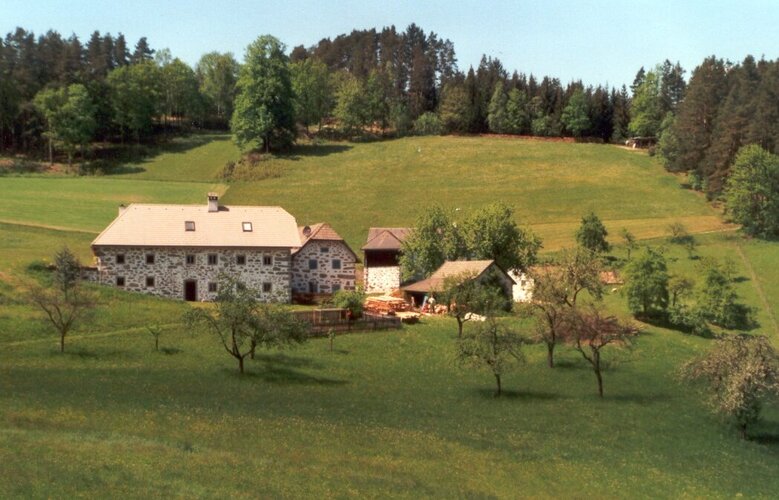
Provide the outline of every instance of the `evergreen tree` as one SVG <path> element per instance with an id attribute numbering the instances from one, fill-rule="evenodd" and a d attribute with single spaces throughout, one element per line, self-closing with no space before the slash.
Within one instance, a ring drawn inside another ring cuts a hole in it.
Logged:
<path id="1" fill-rule="evenodd" d="M 609 252 L 610 246 L 606 239 L 608 232 L 599 217 L 593 211 L 591 213 L 583 217 L 580 228 L 577 230 L 576 237 L 577 243 L 582 247 L 596 253 L 605 252 Z"/>
<path id="2" fill-rule="evenodd" d="M 155 50 L 151 49 L 149 45 L 146 37 L 141 37 L 137 43 L 134 51 L 130 59 L 131 64 L 138 64 L 147 61 L 152 61 Z"/>
<path id="3" fill-rule="evenodd" d="M 514 88 L 509 91 L 506 107 L 506 132 L 513 134 L 528 134 L 530 131 L 531 116 L 530 111 L 530 106 L 525 92 L 517 88 Z"/>
<path id="4" fill-rule="evenodd" d="M 612 121 L 613 131 L 611 135 L 612 142 L 620 143 L 629 137 L 629 132 L 628 128 L 630 120 L 630 99 L 625 85 L 624 84 L 618 93 L 615 88 L 611 94 L 611 101 L 613 110 Z"/>

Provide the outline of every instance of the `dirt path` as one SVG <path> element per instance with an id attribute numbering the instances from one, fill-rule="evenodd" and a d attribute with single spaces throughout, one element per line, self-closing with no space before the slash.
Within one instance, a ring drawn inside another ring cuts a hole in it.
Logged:
<path id="1" fill-rule="evenodd" d="M 99 234 L 99 231 L 92 231 L 68 227 L 33 223 L 12 220 L 0 219 L 0 224 L 10 225 L 42 229 L 64 232 L 69 232 L 93 235 Z"/>
<path id="2" fill-rule="evenodd" d="M 767 313 L 771 323 L 774 334 L 779 338 L 779 325 L 772 309 L 768 301 L 764 291 L 756 273 L 753 268 L 750 261 L 739 243 L 735 244 L 738 253 L 750 275 L 750 278 Z"/>

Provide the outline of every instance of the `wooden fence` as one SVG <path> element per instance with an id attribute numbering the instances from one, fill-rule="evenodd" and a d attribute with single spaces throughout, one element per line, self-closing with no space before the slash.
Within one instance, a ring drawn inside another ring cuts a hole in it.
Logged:
<path id="1" fill-rule="evenodd" d="M 361 318 L 349 321 L 346 309 L 330 308 L 332 309 L 317 309 L 292 312 L 298 319 L 310 324 L 310 335 L 315 336 L 326 336 L 330 330 L 338 333 L 349 332 L 360 332 L 393 329 L 401 329 L 401 321 L 399 317 L 376 315 L 365 312 Z"/>

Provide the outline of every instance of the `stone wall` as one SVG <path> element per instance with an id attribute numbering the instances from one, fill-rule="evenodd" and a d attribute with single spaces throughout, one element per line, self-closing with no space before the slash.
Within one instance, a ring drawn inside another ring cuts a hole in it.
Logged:
<path id="1" fill-rule="evenodd" d="M 312 240 L 306 243 L 292 258 L 292 277 L 291 284 L 293 292 L 302 293 L 332 293 L 334 285 L 338 288 L 345 290 L 355 290 L 355 267 L 356 259 L 344 242 Z M 333 263 L 336 259 L 341 261 L 341 269 L 333 269 Z M 310 260 L 316 262 L 316 269 L 311 269 Z M 311 283 L 315 284 L 316 290 L 311 289 Z"/>
<path id="2" fill-rule="evenodd" d="M 401 283 L 400 270 L 400 266 L 380 266 L 376 267 L 364 267 L 364 284 L 366 293 L 387 293 L 399 288 Z"/>
<path id="3" fill-rule="evenodd" d="M 209 284 L 218 284 L 219 275 L 223 273 L 231 276 L 260 292 L 262 300 L 278 299 L 289 302 L 291 298 L 290 285 L 290 250 L 285 248 L 248 249 L 188 248 L 152 248 L 101 247 L 93 249 L 98 262 L 99 282 L 133 291 L 179 299 L 184 299 L 184 283 L 188 280 L 195 280 L 197 284 L 197 300 L 213 301 L 218 292 L 209 289 Z M 146 254 L 154 254 L 154 264 L 147 264 Z M 208 264 L 211 253 L 217 256 L 217 264 Z M 119 254 L 124 255 L 124 264 L 116 263 Z M 147 286 L 147 277 L 155 278 L 153 286 Z M 238 264 L 238 256 L 245 256 L 245 264 Z M 117 278 L 124 278 L 124 286 L 117 286 Z M 187 255 L 194 257 L 194 263 L 187 264 Z M 264 257 L 270 257 L 271 263 L 264 262 Z M 262 285 L 270 284 L 270 292 Z"/>

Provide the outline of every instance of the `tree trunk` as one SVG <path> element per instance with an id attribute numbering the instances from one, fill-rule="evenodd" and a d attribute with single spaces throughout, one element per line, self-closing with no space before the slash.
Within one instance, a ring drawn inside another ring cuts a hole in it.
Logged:
<path id="1" fill-rule="evenodd" d="M 458 329 L 458 339 L 460 339 L 462 338 L 463 328 L 463 322 L 460 317 L 457 317 Z"/>
<path id="2" fill-rule="evenodd" d="M 64 353 L 65 343 L 65 337 L 66 333 L 62 332 L 60 336 L 60 353 Z"/>
<path id="3" fill-rule="evenodd" d="M 250 357 L 251 359 L 255 359 L 255 353 L 257 344 L 256 341 L 252 340 L 251 345 L 250 353 Z"/>
<path id="4" fill-rule="evenodd" d="M 158 351 L 159 351 L 159 338 L 157 337 L 155 337 L 155 350 Z"/>
<path id="5" fill-rule="evenodd" d="M 740 435 L 742 439 L 746 440 L 747 438 L 747 425 L 746 423 L 742 423 L 739 427 L 740 427 Z"/>
<path id="6" fill-rule="evenodd" d="M 496 397 L 500 397 L 502 393 L 501 380 L 500 374 L 494 374 L 496 380 L 497 388 Z"/>
<path id="7" fill-rule="evenodd" d="M 239 372 L 240 374 L 244 374 L 244 360 L 243 356 L 239 356 L 237 357 L 239 364 Z"/>
<path id="8" fill-rule="evenodd" d="M 548 367 L 550 368 L 554 368 L 554 355 L 555 343 L 551 342 L 549 342 L 548 344 L 547 342 L 547 346 L 548 354 L 547 352 Z"/>
<path id="9" fill-rule="evenodd" d="M 49 159 L 50 165 L 53 165 L 53 138 L 49 137 L 48 149 L 49 151 Z"/>
<path id="10" fill-rule="evenodd" d="M 603 399 L 603 384 L 601 370 L 599 352 L 594 350 L 594 360 L 593 367 L 597 380 L 599 397 Z"/>

